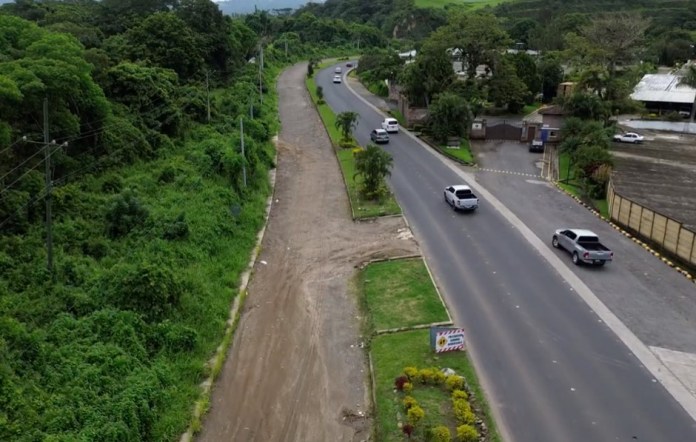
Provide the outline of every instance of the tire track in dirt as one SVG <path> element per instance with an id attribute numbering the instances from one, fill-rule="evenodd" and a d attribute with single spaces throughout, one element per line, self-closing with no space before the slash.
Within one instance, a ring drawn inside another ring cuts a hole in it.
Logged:
<path id="1" fill-rule="evenodd" d="M 360 346 L 360 325 L 357 301 L 348 287 L 357 265 L 371 258 L 419 253 L 414 240 L 398 238 L 398 230 L 407 227 L 401 217 L 386 218 L 366 223 L 353 223 L 341 174 L 331 144 L 304 86 L 306 64 L 299 64 L 285 71 L 278 80 L 279 108 L 282 127 L 279 136 L 275 196 L 260 254 L 250 282 L 246 304 L 222 371 L 213 388 L 210 408 L 197 440 L 201 442 L 286 441 L 290 442 L 361 441 L 370 438 L 370 420 L 346 418 L 356 411 L 368 411 L 366 356 Z"/>

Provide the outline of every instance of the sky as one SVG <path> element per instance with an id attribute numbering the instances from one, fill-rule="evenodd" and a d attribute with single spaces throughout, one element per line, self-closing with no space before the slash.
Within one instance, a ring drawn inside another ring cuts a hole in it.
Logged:
<path id="1" fill-rule="evenodd" d="M 285 8 L 297 8 L 308 2 L 310 0 L 233 0 L 229 1 L 213 0 L 219 3 L 223 3 L 220 8 L 226 13 L 253 13 L 255 5 L 259 10 L 265 10 Z M 323 3 L 325 0 L 311 0 L 316 3 Z"/>

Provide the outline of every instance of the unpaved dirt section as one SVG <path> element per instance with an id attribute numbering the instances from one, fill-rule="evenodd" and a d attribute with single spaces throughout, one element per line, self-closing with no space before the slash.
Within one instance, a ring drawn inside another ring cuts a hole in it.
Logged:
<path id="1" fill-rule="evenodd" d="M 384 218 L 373 222 L 355 223 L 351 220 L 349 205 L 340 171 L 329 140 L 304 86 L 306 64 L 299 64 L 285 71 L 278 81 L 280 116 L 282 124 L 279 141 L 275 197 L 261 251 L 248 289 L 249 293 L 239 326 L 222 372 L 213 388 L 211 407 L 197 440 L 201 442 L 284 441 L 369 441 L 371 422 L 364 415 L 368 411 L 367 366 L 361 344 L 359 311 L 350 284 L 357 265 L 369 259 L 418 253 L 416 243 L 407 235 L 400 235 L 406 227 L 402 217 Z"/>

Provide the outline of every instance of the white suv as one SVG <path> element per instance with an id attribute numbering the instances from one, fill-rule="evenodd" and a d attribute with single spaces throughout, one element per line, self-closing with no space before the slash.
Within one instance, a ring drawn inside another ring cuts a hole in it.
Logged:
<path id="1" fill-rule="evenodd" d="M 381 127 L 389 133 L 398 133 L 399 131 L 399 125 L 397 120 L 393 118 L 387 118 L 381 123 Z"/>

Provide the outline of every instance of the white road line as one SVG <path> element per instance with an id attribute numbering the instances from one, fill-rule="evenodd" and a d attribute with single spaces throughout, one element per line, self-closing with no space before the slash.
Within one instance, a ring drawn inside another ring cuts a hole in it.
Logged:
<path id="1" fill-rule="evenodd" d="M 686 387 L 664 363 L 607 307 L 603 303 L 578 276 L 574 274 L 564 262 L 513 213 L 488 191 L 479 184 L 470 173 L 464 172 L 450 161 L 445 159 L 436 153 L 408 130 L 400 131 L 416 142 L 427 152 L 444 164 L 465 181 L 509 222 L 520 231 L 527 240 L 568 283 L 575 291 L 617 336 L 664 387 L 696 422 L 696 399 Z M 353 94 L 376 112 L 385 117 L 388 116 L 348 86 Z M 503 422 L 496 416 L 498 422 Z"/>

